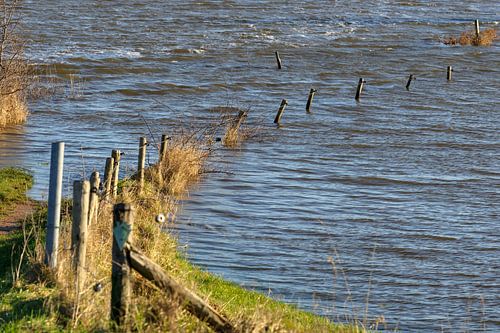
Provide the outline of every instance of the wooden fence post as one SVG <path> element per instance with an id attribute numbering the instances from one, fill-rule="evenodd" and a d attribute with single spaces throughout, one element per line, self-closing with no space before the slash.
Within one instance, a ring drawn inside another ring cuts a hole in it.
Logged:
<path id="1" fill-rule="evenodd" d="M 119 326 L 122 326 L 127 323 L 127 317 L 129 309 L 131 288 L 130 285 L 130 267 L 127 255 L 126 243 L 131 241 L 131 235 L 134 217 L 133 212 L 133 208 L 130 204 L 122 203 L 114 205 L 113 218 L 113 234 L 112 257 L 112 278 L 111 301 L 111 320 Z"/>
<path id="2" fill-rule="evenodd" d="M 98 209 L 99 205 L 99 193 L 100 181 L 101 183 L 99 172 L 95 171 L 91 174 L 90 181 L 90 196 L 89 207 L 88 226 L 89 226 L 94 222 L 97 220 Z"/>
<path id="3" fill-rule="evenodd" d="M 239 111 L 239 113 L 234 123 L 234 127 L 237 131 L 239 129 L 242 123 L 247 116 L 247 112 L 243 111 Z"/>
<path id="4" fill-rule="evenodd" d="M 362 79 L 364 78 L 359 78 L 357 89 L 355 97 L 356 100 L 359 100 L 361 95 L 361 93 L 363 89 L 364 83 L 366 83 L 366 81 Z"/>
<path id="5" fill-rule="evenodd" d="M 409 90 L 410 86 L 411 83 L 414 78 L 413 74 L 410 74 L 406 85 L 406 89 Z"/>
<path id="6" fill-rule="evenodd" d="M 57 268 L 57 259 L 59 239 L 60 211 L 61 206 L 62 186 L 63 169 L 64 159 L 64 142 L 54 142 L 51 147 L 50 174 L 48 208 L 48 216 L 46 240 L 45 259 L 45 264 L 49 266 L 52 270 Z"/>
<path id="7" fill-rule="evenodd" d="M 114 171 L 113 173 L 114 161 L 114 157 L 110 157 L 106 159 L 106 162 L 104 176 L 104 192 L 105 190 L 104 197 L 108 199 L 111 195 L 112 187 L 112 182 Z"/>
<path id="8" fill-rule="evenodd" d="M 275 51 L 275 54 L 277 63 L 278 69 L 282 69 L 282 65 L 279 53 L 278 51 Z"/>
<path id="9" fill-rule="evenodd" d="M 87 246 L 87 225 L 89 213 L 90 183 L 89 181 L 75 181 L 73 185 L 73 209 L 72 213 L 73 217 L 72 230 L 72 250 L 74 251 L 73 264 L 76 271 L 77 283 L 77 291 L 78 295 L 82 291 L 85 280 L 86 244 Z"/>
<path id="10" fill-rule="evenodd" d="M 314 97 L 314 95 L 317 90 L 312 88 L 311 87 L 308 98 L 306 105 L 306 111 L 309 112 L 310 112 L 310 108 Z"/>
<path id="11" fill-rule="evenodd" d="M 119 177 L 119 168 L 120 164 L 121 154 L 120 150 L 112 150 L 112 156 L 114 160 L 113 170 L 112 185 L 112 197 L 115 198 L 117 194 Z"/>
<path id="12" fill-rule="evenodd" d="M 166 157 L 166 153 L 168 144 L 168 137 L 166 134 L 162 134 L 161 141 L 159 156 L 159 161 L 160 163 L 163 162 Z"/>
<path id="13" fill-rule="evenodd" d="M 475 29 L 476 37 L 479 38 L 480 34 L 480 27 L 479 20 L 475 20 Z"/>
<path id="14" fill-rule="evenodd" d="M 287 104 L 288 104 L 286 99 L 283 99 L 280 106 L 275 118 L 274 121 L 275 124 L 279 124 L 280 121 L 285 108 Z"/>
<path id="15" fill-rule="evenodd" d="M 138 171 L 137 171 L 139 187 L 138 189 L 140 194 L 142 192 L 144 185 L 144 171 L 146 155 L 147 143 L 147 139 L 144 137 L 140 137 L 139 147 L 138 164 Z"/>

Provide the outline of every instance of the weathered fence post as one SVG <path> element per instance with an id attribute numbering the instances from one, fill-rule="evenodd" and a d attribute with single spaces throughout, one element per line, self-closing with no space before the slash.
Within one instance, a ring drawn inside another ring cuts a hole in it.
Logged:
<path id="1" fill-rule="evenodd" d="M 306 111 L 309 112 L 310 112 L 310 108 L 314 97 L 314 95 L 317 90 L 312 88 L 311 87 L 308 98 L 306 105 Z"/>
<path id="2" fill-rule="evenodd" d="M 72 213 L 73 217 L 72 230 L 72 250 L 74 251 L 73 264 L 76 271 L 77 281 L 77 291 L 78 295 L 82 291 L 85 280 L 85 266 L 86 256 L 87 234 L 87 230 L 89 211 L 90 187 L 90 181 L 75 181 L 73 185 L 73 209 Z"/>
<path id="3" fill-rule="evenodd" d="M 447 69 L 447 80 L 450 81 L 452 80 L 452 70 L 453 72 L 452 66 L 448 66 Z"/>
<path id="4" fill-rule="evenodd" d="M 130 267 L 127 255 L 126 243 L 130 241 L 133 223 L 133 209 L 130 204 L 121 203 L 114 205 L 113 218 L 113 234 L 112 257 L 112 278 L 111 301 L 111 320 L 115 322 L 118 326 L 122 326 L 126 324 L 130 301 L 130 295 L 131 291 L 130 284 Z"/>
<path id="5" fill-rule="evenodd" d="M 105 194 L 104 192 L 104 197 L 107 198 L 111 196 L 112 186 L 112 181 L 114 172 L 113 171 L 114 162 L 114 158 L 110 157 L 106 159 L 106 162 L 104 176 L 104 188 Z"/>
<path id="6" fill-rule="evenodd" d="M 61 207 L 62 184 L 64 157 L 64 142 L 54 142 L 51 147 L 50 176 L 48 206 L 48 217 L 46 237 L 45 262 L 51 269 L 57 269 L 57 255 L 59 239 L 60 211 Z"/>
<path id="7" fill-rule="evenodd" d="M 91 174 L 90 181 L 90 195 L 89 208 L 88 225 L 90 225 L 97 220 L 98 211 L 99 203 L 99 190 L 101 179 L 100 181 L 100 176 L 99 172 L 95 171 Z"/>
<path id="8" fill-rule="evenodd" d="M 411 83 L 414 78 L 413 74 L 410 74 L 406 85 L 406 89 L 409 90 L 410 86 Z"/>
<path id="9" fill-rule="evenodd" d="M 278 51 L 275 51 L 275 54 L 277 63 L 278 69 L 282 69 L 282 65 L 279 53 Z"/>
<path id="10" fill-rule="evenodd" d="M 112 185 L 112 197 L 115 198 L 117 194 L 119 177 L 119 170 L 121 155 L 120 150 L 112 150 L 112 157 L 114 160 L 113 168 Z"/>
<path id="11" fill-rule="evenodd" d="M 162 134 L 160 148 L 159 157 L 159 161 L 160 163 L 164 161 L 166 157 L 166 153 L 168 144 L 168 137 L 166 134 Z"/>
<path id="12" fill-rule="evenodd" d="M 480 27 L 479 20 L 475 20 L 475 29 L 476 37 L 479 38 L 480 34 Z"/>
<path id="13" fill-rule="evenodd" d="M 143 193 L 142 192 L 144 185 L 144 171 L 146 155 L 147 143 L 147 139 L 144 137 L 140 137 L 139 147 L 138 164 L 138 171 L 137 171 L 139 187 L 139 193 Z"/>
<path id="14" fill-rule="evenodd" d="M 237 131 L 239 129 L 242 123 L 247 116 L 247 112 L 243 111 L 239 111 L 239 113 L 234 123 L 234 127 Z"/>
<path id="15" fill-rule="evenodd" d="M 274 121 L 275 124 L 279 124 L 280 121 L 285 108 L 288 104 L 286 99 L 283 99 L 280 106 L 275 118 Z"/>
<path id="16" fill-rule="evenodd" d="M 359 78 L 357 89 L 355 97 L 356 100 L 359 100 L 361 95 L 361 93 L 363 89 L 364 83 L 366 83 L 366 81 L 362 79 L 364 78 Z"/>

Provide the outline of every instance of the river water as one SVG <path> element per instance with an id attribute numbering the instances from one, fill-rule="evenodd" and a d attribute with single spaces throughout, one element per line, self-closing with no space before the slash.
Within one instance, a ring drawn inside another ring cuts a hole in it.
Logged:
<path id="1" fill-rule="evenodd" d="M 104 159 L 114 147 L 125 151 L 124 164 L 129 173 L 135 168 L 138 136 L 150 134 L 145 119 L 154 133 L 171 132 L 179 120 L 195 124 L 211 119 L 210 107 L 233 106 L 249 109 L 248 123 L 264 121 L 263 138 L 250 140 L 237 149 L 219 149 L 210 167 L 223 172 L 207 174 L 184 204 L 174 229 L 192 261 L 241 285 L 259 290 L 308 310 L 340 320 L 365 319 L 368 324 L 383 315 L 387 328 L 405 331 L 500 331 L 499 152 L 500 51 L 497 43 L 490 47 L 448 47 L 438 40 L 473 28 L 473 19 L 480 19 L 483 28 L 499 26 L 500 3 L 492 0 L 468 2 L 436 1 L 163 1 L 25 1 L 22 10 L 29 59 L 48 66 L 66 90 L 30 104 L 31 115 L 26 125 L 10 127 L 0 135 L 0 165 L 18 165 L 33 171 L 36 182 L 32 197 L 47 198 L 49 143 L 62 139 L 67 144 L 65 178 L 67 192 L 72 179 L 104 167 Z M 273 127 L 272 121 L 282 98 L 289 100 L 280 128 Z M 368 81 L 359 103 L 353 98 L 359 76 Z M 318 89 L 310 115 L 304 109 L 309 88 Z M 279 50 L 284 68 L 277 71 L 274 53 Z M 409 91 L 404 88 L 409 74 L 417 76 Z M 446 82 L 446 66 L 453 66 L 453 81 Z"/>

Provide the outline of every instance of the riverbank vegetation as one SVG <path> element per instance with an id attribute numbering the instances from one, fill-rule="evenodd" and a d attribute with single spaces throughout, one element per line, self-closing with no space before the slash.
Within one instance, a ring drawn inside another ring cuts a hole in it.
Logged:
<path id="1" fill-rule="evenodd" d="M 118 195 L 113 201 L 108 197 L 100 202 L 97 220 L 88 226 L 86 277 L 83 291 L 77 294 L 75 273 L 72 267 L 73 250 L 71 246 L 71 201 L 63 204 L 59 258 L 59 269 L 54 272 L 47 269 L 42 263 L 44 252 L 43 247 L 45 216 L 33 218 L 24 224 L 23 230 L 0 240 L 3 261 L 9 259 L 9 249 L 14 244 L 18 250 L 9 263 L 5 262 L 1 267 L 20 267 L 18 275 L 12 270 L 2 272 L 2 288 L 4 292 L 0 307 L 0 323 L 5 331 L 33 330 L 38 331 L 107 331 L 113 329 L 109 319 L 111 286 L 112 206 L 114 202 L 128 202 L 134 207 L 133 244 L 147 256 L 158 264 L 172 277 L 197 294 L 228 319 L 241 332 L 363 332 L 362 328 L 356 325 L 335 324 L 326 319 L 274 300 L 260 293 L 244 289 L 191 264 L 183 252 L 178 250 L 176 238 L 170 233 L 178 208 L 177 195 L 185 194 L 190 184 L 199 179 L 210 150 L 210 143 L 201 142 L 193 136 L 171 139 L 167 147 L 166 159 L 147 169 L 145 186 L 139 191 L 139 184 L 133 177 L 120 181 Z M 178 299 L 170 297 L 137 274 L 133 274 L 132 303 L 130 311 L 129 329 L 140 332 L 172 331 L 195 332 L 211 332 L 207 325 L 188 313 Z M 168 216 L 165 221 L 157 216 Z M 18 185 L 17 189 L 22 191 L 23 187 Z M 24 278 L 15 279 L 16 275 Z"/>
<path id="2" fill-rule="evenodd" d="M 19 33 L 19 24 L 18 9 L 20 5 L 20 0 L 0 0 L 0 128 L 12 124 L 18 124 L 24 122 L 27 117 L 28 111 L 26 99 L 27 89 L 34 77 L 32 69 L 24 57 L 24 42 Z"/>
<path id="3" fill-rule="evenodd" d="M 466 46 L 470 45 L 475 46 L 490 46 L 497 37 L 497 31 L 493 28 L 488 29 L 481 31 L 478 36 L 475 31 L 468 31 L 464 32 L 458 37 L 449 37 L 443 40 L 443 43 L 447 45 L 457 45 Z"/>
<path id="4" fill-rule="evenodd" d="M 14 168 L 5 168 L 0 170 L 0 218 L 1 218 L 11 213 L 15 205 L 26 201 L 26 191 L 32 186 L 33 180 L 32 175 L 22 170 Z"/>

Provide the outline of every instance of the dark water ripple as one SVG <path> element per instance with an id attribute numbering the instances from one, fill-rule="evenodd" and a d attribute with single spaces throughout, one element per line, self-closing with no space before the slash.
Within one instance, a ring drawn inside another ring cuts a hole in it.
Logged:
<path id="1" fill-rule="evenodd" d="M 54 1 L 25 1 L 23 10 L 30 58 L 43 65 L 63 83 L 64 93 L 32 103 L 28 124 L 9 128 L 0 134 L 0 165 L 20 165 L 33 171 L 36 181 L 32 197 L 47 197 L 49 143 L 61 139 L 67 143 L 65 185 L 68 194 L 71 180 L 101 169 L 111 149 L 123 149 L 125 174 L 135 168 L 138 136 L 149 134 L 144 118 L 155 132 L 172 131 L 178 122 L 202 124 L 218 116 L 208 110 L 221 105 L 251 108 L 249 122 L 271 121 L 282 97 L 289 100 L 281 128 L 265 127 L 262 140 L 245 144 L 241 149 L 217 151 L 212 167 L 229 173 L 211 173 L 191 193 L 175 228 L 181 242 L 189 244 L 188 255 L 193 261 L 229 279 L 337 320 L 385 316 L 388 328 L 398 327 L 404 331 L 500 331 L 500 283 L 499 196 L 500 192 L 499 87 L 500 58 L 498 44 L 488 48 L 446 47 L 438 39 L 472 28 L 472 20 L 479 19 L 483 26 L 498 27 L 500 6 L 497 2 L 403 1 L 300 2 L 248 1 Z M 311 114 L 304 114 L 305 100 L 310 87 L 318 88 Z M 360 103 L 354 101 L 356 82 L 361 75 L 368 81 Z M 284 70 L 275 70 L 274 50 L 281 52 Z M 410 73 L 417 76 L 409 93 L 403 88 Z M 454 81 L 446 83 L 445 68 L 452 64 Z M 157 157 L 151 152 L 147 158 L 153 162 Z M 70 78 L 77 88 L 70 90 Z"/>

